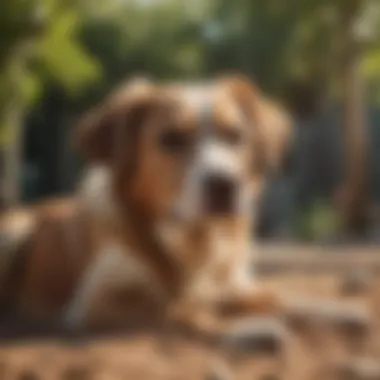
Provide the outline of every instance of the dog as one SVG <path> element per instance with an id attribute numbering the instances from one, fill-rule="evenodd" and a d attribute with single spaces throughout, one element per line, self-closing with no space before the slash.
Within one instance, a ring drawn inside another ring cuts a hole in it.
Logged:
<path id="1" fill-rule="evenodd" d="M 161 84 L 140 78 L 124 83 L 82 119 L 75 131 L 74 143 L 88 164 L 77 190 L 71 197 L 52 200 L 3 214 L 0 223 L 3 248 L 0 261 L 3 299 L 23 310 L 43 315 L 60 315 L 68 326 L 85 326 L 91 318 L 91 311 L 96 300 L 105 300 L 108 289 L 125 288 L 127 296 L 123 299 L 134 311 L 136 302 L 146 298 L 179 318 L 193 318 L 197 309 L 207 305 L 222 305 L 220 310 L 240 310 L 244 312 L 275 312 L 281 305 L 275 294 L 261 289 L 249 272 L 252 232 L 256 213 L 255 208 L 268 172 L 279 166 L 291 132 L 291 119 L 285 111 L 269 100 L 245 76 L 229 75 L 198 84 L 173 83 Z"/>

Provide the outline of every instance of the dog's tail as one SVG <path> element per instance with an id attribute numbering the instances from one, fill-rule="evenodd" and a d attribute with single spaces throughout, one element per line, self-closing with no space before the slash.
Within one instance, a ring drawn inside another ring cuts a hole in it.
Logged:
<path id="1" fill-rule="evenodd" d="M 20 263 L 24 261 L 23 253 L 36 227 L 35 215 L 30 210 L 25 209 L 21 210 L 12 210 L 8 211 L 0 217 L 0 299 L 2 300 L 8 296 L 9 288 L 14 279 L 17 275 L 18 270 L 20 267 Z"/>

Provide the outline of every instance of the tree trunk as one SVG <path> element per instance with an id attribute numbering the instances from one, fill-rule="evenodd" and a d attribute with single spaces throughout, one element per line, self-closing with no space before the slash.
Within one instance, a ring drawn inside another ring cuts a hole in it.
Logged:
<path id="1" fill-rule="evenodd" d="M 345 150 L 345 175 L 343 211 L 342 215 L 344 232 L 350 235 L 364 234 L 369 224 L 369 206 L 370 202 L 369 189 L 367 146 L 367 136 L 368 124 L 366 118 L 364 88 L 364 83 L 359 70 L 359 62 L 361 57 L 360 42 L 355 34 L 355 29 L 361 2 L 357 0 L 347 0 L 342 3 L 341 12 L 342 20 L 342 78 L 343 100 L 343 130 Z"/>

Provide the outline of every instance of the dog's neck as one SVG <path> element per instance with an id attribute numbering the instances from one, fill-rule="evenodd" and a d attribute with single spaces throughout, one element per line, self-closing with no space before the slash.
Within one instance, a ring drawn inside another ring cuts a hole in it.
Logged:
<path id="1" fill-rule="evenodd" d="M 176 255 L 172 253 L 171 247 L 166 246 L 157 234 L 156 226 L 149 220 L 145 216 L 143 212 L 131 202 L 130 204 L 118 204 L 117 199 L 113 190 L 113 178 L 111 169 L 103 166 L 96 166 L 88 169 L 79 188 L 78 195 L 81 200 L 81 204 L 85 207 L 86 211 L 93 219 L 102 224 L 102 228 L 109 230 L 112 234 L 116 233 L 116 237 L 139 257 L 146 262 L 163 287 L 170 296 L 175 295 L 180 291 L 182 278 L 180 265 L 176 259 Z"/>
<path id="2" fill-rule="evenodd" d="M 88 170 L 79 189 L 78 195 L 81 199 L 81 203 L 93 219 L 101 222 L 104 228 L 111 229 L 118 234 L 119 238 L 132 248 L 138 250 L 137 254 L 150 263 L 153 270 L 161 271 L 161 282 L 174 271 L 183 279 L 185 287 L 189 285 L 202 268 L 233 265 L 235 259 L 240 260 L 239 256 L 247 251 L 246 244 L 249 240 L 251 221 L 247 218 L 233 218 L 225 220 L 204 220 L 190 224 L 186 223 L 182 224 L 158 221 L 148 233 L 140 234 L 140 240 L 134 241 L 136 235 L 133 228 L 139 215 L 128 214 L 119 207 L 113 195 L 112 188 L 112 176 L 110 170 L 105 167 L 93 167 Z M 141 240 L 148 241 L 148 245 L 141 245 Z M 141 233 L 141 219 L 139 227 Z"/>
<path id="3" fill-rule="evenodd" d="M 121 221 L 122 216 L 112 196 L 112 187 L 111 172 L 108 167 L 99 165 L 87 168 L 80 183 L 77 195 L 79 197 L 81 205 L 83 205 L 88 213 L 98 220 L 113 224 Z"/>

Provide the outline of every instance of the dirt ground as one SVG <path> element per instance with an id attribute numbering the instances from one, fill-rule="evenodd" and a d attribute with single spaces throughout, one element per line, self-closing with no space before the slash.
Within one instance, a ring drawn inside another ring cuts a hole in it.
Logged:
<path id="1" fill-rule="evenodd" d="M 216 344 L 200 339 L 173 333 L 154 330 L 146 331 L 120 332 L 110 335 L 87 337 L 65 336 L 49 329 L 44 325 L 32 329 L 26 324 L 3 322 L 0 326 L 0 380 L 135 380 L 162 379 L 178 380 L 279 379 L 300 380 L 323 379 L 380 379 L 380 311 L 380 278 L 374 261 L 358 262 L 354 260 L 347 266 L 349 259 L 342 254 L 339 263 L 328 265 L 328 256 L 321 260 L 321 253 L 306 253 L 302 258 L 307 257 L 311 260 L 306 267 L 301 259 L 293 255 L 293 263 L 280 264 L 281 259 L 272 252 L 260 264 L 262 281 L 276 289 L 301 296 L 306 299 L 335 300 L 352 305 L 359 310 L 363 308 L 371 310 L 371 319 L 367 324 L 330 326 L 313 323 L 309 325 L 298 325 L 291 333 L 268 349 L 254 349 L 254 345 L 238 346 Z M 350 257 L 361 259 L 365 256 L 359 248 L 350 252 Z"/>

